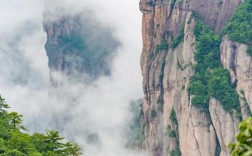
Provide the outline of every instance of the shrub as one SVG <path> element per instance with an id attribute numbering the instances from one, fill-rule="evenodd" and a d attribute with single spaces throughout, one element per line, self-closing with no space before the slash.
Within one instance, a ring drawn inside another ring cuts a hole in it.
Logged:
<path id="1" fill-rule="evenodd" d="M 184 24 L 183 24 L 179 33 L 179 34 L 176 39 L 172 41 L 171 46 L 172 49 L 175 49 L 184 39 Z"/>
<path id="2" fill-rule="evenodd" d="M 79 50 L 82 51 L 84 50 L 85 46 L 84 40 L 82 36 L 79 34 L 71 34 L 69 35 L 62 35 L 58 37 L 60 42 L 60 44 L 67 45 L 67 48 L 70 49 L 74 49 L 74 48 Z"/>
<path id="3" fill-rule="evenodd" d="M 157 116 L 157 113 L 155 109 L 151 109 L 151 117 L 154 118 Z"/>
<path id="4" fill-rule="evenodd" d="M 171 13 L 176 3 L 176 0 L 171 0 L 171 5 L 170 3 L 171 8 L 171 12 L 170 10 Z"/>
<path id="5" fill-rule="evenodd" d="M 166 52 L 169 48 L 168 44 L 166 40 L 162 40 L 160 44 L 156 46 L 155 52 L 160 52 L 158 51 L 166 50 Z"/>
<path id="6" fill-rule="evenodd" d="M 6 153 L 1 155 L 2 156 L 26 156 L 24 153 L 20 152 L 17 150 L 11 150 L 7 152 Z"/>
<path id="7" fill-rule="evenodd" d="M 251 144 L 252 136 L 252 118 L 248 118 L 240 123 L 239 128 L 239 133 L 236 137 L 236 142 L 229 145 L 230 150 L 230 154 L 233 156 L 240 156 L 251 155 L 252 151 L 252 142 Z"/>
<path id="8" fill-rule="evenodd" d="M 229 38 L 233 41 L 239 42 L 242 43 L 249 45 L 248 53 L 251 57 L 252 55 L 251 45 L 252 43 L 252 0 L 245 0 L 245 2 L 238 7 L 232 17 L 228 24 L 227 24 L 223 30 L 223 34 L 228 34 Z"/>
<path id="9" fill-rule="evenodd" d="M 236 109 L 240 113 L 239 97 L 232 85 L 230 83 L 231 78 L 230 77 L 228 70 L 224 69 L 221 64 L 220 59 L 220 49 L 219 51 L 220 43 L 220 36 L 216 35 L 210 28 L 201 22 L 198 16 L 196 16 L 196 25 L 194 30 L 194 34 L 196 37 L 196 48 L 195 59 L 197 63 L 195 67 L 195 75 L 191 79 L 188 89 L 189 94 L 195 95 L 192 99 L 192 105 L 202 108 L 203 111 L 208 111 L 210 97 L 214 97 L 222 103 L 225 110 L 231 112 L 232 109 Z"/>
<path id="10" fill-rule="evenodd" d="M 178 123 L 175 110 L 173 109 L 175 108 L 172 108 L 169 119 L 174 123 L 177 125 Z"/>
<path id="11" fill-rule="evenodd" d="M 0 155 L 3 156 L 43 156 L 41 155 L 48 156 L 69 156 L 73 154 L 77 156 L 81 155 L 80 149 L 77 144 L 73 144 L 69 142 L 65 144 L 63 140 L 64 138 L 60 137 L 59 132 L 55 131 L 49 131 L 45 134 L 40 134 L 36 133 L 32 135 L 32 136 L 21 131 L 22 129 L 17 127 L 13 129 L 13 124 L 12 119 L 13 115 L 15 115 L 15 124 L 22 124 L 22 115 L 18 115 L 16 112 L 9 113 L 6 109 L 10 107 L 6 104 L 4 99 L 0 97 L 0 105 L 1 111 L 0 109 L 1 114 L 0 119 Z"/>
<path id="12" fill-rule="evenodd" d="M 181 156 L 182 155 L 179 147 L 176 147 L 176 148 L 171 151 L 170 150 L 170 155 L 173 156 Z"/>
<path id="13" fill-rule="evenodd" d="M 174 130 L 170 130 L 169 133 L 169 137 L 172 138 L 176 138 L 176 131 Z"/>

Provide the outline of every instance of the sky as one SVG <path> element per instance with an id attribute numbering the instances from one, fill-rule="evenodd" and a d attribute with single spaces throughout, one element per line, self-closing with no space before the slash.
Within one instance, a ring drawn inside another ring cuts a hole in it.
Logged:
<path id="1" fill-rule="evenodd" d="M 48 60 L 44 46 L 46 42 L 46 34 L 43 30 L 43 13 L 44 9 L 55 11 L 51 8 L 47 7 L 49 3 L 42 0 L 6 0 L 1 2 L 0 8 L 1 12 L 0 17 L 0 70 L 1 74 L 0 79 L 0 93 L 11 107 L 11 110 L 16 111 L 24 115 L 24 123 L 31 131 L 37 131 L 41 132 L 47 129 L 56 128 L 65 136 L 70 139 L 77 141 L 84 150 L 85 155 L 100 156 L 131 156 L 140 155 L 143 153 L 135 153 L 124 148 L 126 138 L 124 137 L 123 130 L 130 121 L 131 115 L 128 108 L 131 101 L 136 100 L 143 97 L 141 82 L 140 58 L 142 46 L 141 33 L 141 15 L 137 0 L 74 0 L 55 0 L 50 2 L 65 8 L 63 12 L 58 13 L 59 16 L 66 14 L 75 14 L 86 10 L 92 12 L 89 16 L 98 21 L 105 27 L 111 29 L 114 37 L 121 43 L 120 47 L 116 49 L 116 56 L 112 62 L 112 73 L 110 77 L 101 77 L 91 84 L 71 84 L 66 80 L 61 80 L 65 82 L 61 88 L 52 90 L 50 87 L 50 71 L 48 67 Z M 99 138 L 99 144 L 91 145 L 87 143 L 87 135 L 96 134 Z M 51 17 L 54 20 L 58 17 Z"/>

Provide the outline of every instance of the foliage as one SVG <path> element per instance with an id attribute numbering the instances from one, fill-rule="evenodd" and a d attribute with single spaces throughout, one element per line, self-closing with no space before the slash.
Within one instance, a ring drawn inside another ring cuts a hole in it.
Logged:
<path id="1" fill-rule="evenodd" d="M 178 142 L 178 138 L 175 137 L 177 136 L 178 128 L 178 123 L 175 110 L 173 109 L 175 108 L 172 108 L 169 119 L 170 119 L 170 120 L 175 126 L 174 130 L 173 128 L 172 130 L 170 124 L 167 128 L 168 132 L 168 136 L 171 138 L 176 138 L 177 139 Z"/>
<path id="2" fill-rule="evenodd" d="M 174 130 L 170 130 L 168 135 L 169 135 L 170 138 L 176 138 L 176 131 Z"/>
<path id="3" fill-rule="evenodd" d="M 252 0 L 245 0 L 245 2 L 238 7 L 232 17 L 230 21 L 223 30 L 224 35 L 225 34 L 228 34 L 229 38 L 233 41 L 235 41 L 246 44 L 249 46 L 248 52 L 252 57 L 252 49 L 251 51 L 252 45 Z"/>
<path id="4" fill-rule="evenodd" d="M 224 109 L 230 111 L 230 113 L 232 109 L 236 109 L 236 110 L 240 111 L 239 98 L 238 94 L 236 92 L 232 87 L 230 84 L 229 75 L 228 71 L 226 69 L 218 68 L 213 71 L 212 76 L 208 83 L 208 88 L 209 96 L 215 97 L 217 99 L 223 103 L 223 105 Z"/>
<path id="5" fill-rule="evenodd" d="M 225 110 L 231 112 L 232 109 L 236 109 L 240 113 L 239 97 L 232 85 L 230 83 L 230 76 L 228 70 L 223 68 L 220 62 L 220 53 L 219 49 L 220 45 L 220 37 L 212 31 L 209 27 L 202 23 L 197 15 L 195 15 L 196 25 L 194 30 L 194 34 L 196 37 L 196 48 L 195 59 L 197 63 L 195 67 L 195 75 L 191 79 L 190 86 L 189 84 L 188 90 L 190 94 L 194 95 L 192 99 L 192 105 L 202 108 L 202 110 L 207 112 L 208 110 L 209 101 L 210 97 L 214 97 L 222 103 Z"/>
<path id="6" fill-rule="evenodd" d="M 171 0 L 171 5 L 170 3 L 171 10 L 170 8 L 171 12 L 170 10 L 171 13 L 176 3 L 176 0 Z"/>
<path id="7" fill-rule="evenodd" d="M 247 100 L 245 96 L 244 90 L 241 90 L 240 93 L 241 94 L 240 98 L 243 102 L 244 106 L 243 106 L 245 110 L 246 110 L 248 115 L 251 116 L 252 116 L 252 114 Z"/>
<path id="8" fill-rule="evenodd" d="M 1 94 L 0 96 L 0 117 L 4 117 L 2 116 L 6 115 L 7 110 L 9 107 L 7 103 L 6 105 L 5 99 L 1 97 Z"/>
<path id="9" fill-rule="evenodd" d="M 67 156 L 69 155 L 70 156 L 78 156 L 82 155 L 81 149 L 80 148 L 77 143 L 72 144 L 71 142 L 68 142 L 64 145 L 66 146 L 65 153 Z"/>
<path id="10" fill-rule="evenodd" d="M 175 108 L 172 108 L 169 119 L 174 123 L 177 125 L 178 123 L 175 110 L 173 109 Z"/>
<path id="11" fill-rule="evenodd" d="M 172 49 L 175 49 L 184 39 L 184 25 L 183 25 L 179 33 L 179 34 L 176 39 L 172 41 L 171 46 Z"/>
<path id="12" fill-rule="evenodd" d="M 173 156 L 181 156 L 182 155 L 179 147 L 176 147 L 176 148 L 171 151 L 170 150 L 170 155 Z"/>
<path id="13" fill-rule="evenodd" d="M 59 36 L 59 40 L 61 44 L 65 44 L 69 46 L 71 48 L 75 48 L 82 51 L 85 47 L 85 45 L 83 37 L 79 34 L 71 34 L 67 35 L 63 35 Z"/>
<path id="14" fill-rule="evenodd" d="M 10 107 L 6 104 L 4 99 L 0 95 L 0 114 L 1 112 L 0 121 L 0 156 L 77 156 L 81 155 L 81 151 L 77 144 L 68 142 L 64 144 L 64 138 L 59 135 L 59 132 L 53 130 L 49 131 L 46 131 L 46 134 L 34 133 L 32 136 L 21 131 L 26 130 L 22 124 L 22 115 L 20 115 L 16 112 L 9 112 L 6 110 Z"/>
<path id="15" fill-rule="evenodd" d="M 20 129 L 25 130 L 27 129 L 22 125 L 22 119 L 23 115 L 21 115 L 16 112 L 12 112 L 8 114 L 8 117 L 10 121 L 10 123 L 12 130 L 16 131 L 17 130 L 22 130 Z"/>
<path id="16" fill-rule="evenodd" d="M 151 108 L 151 117 L 154 118 L 157 116 L 157 113 L 154 107 L 152 110 Z"/>
<path id="17" fill-rule="evenodd" d="M 31 144 L 31 137 L 27 134 L 22 133 L 18 131 L 14 131 L 13 133 L 12 131 L 12 135 L 10 139 L 6 141 L 6 147 L 10 149 L 15 149 L 25 154 L 27 154 L 33 151 L 35 151 L 35 148 L 33 144 Z"/>
<path id="18" fill-rule="evenodd" d="M 5 153 L 1 154 L 1 156 L 27 156 L 23 153 L 18 151 L 19 150 L 13 149 L 15 150 L 10 150 Z"/>
<path id="19" fill-rule="evenodd" d="M 163 50 L 167 51 L 169 48 L 168 44 L 166 40 L 162 40 L 160 44 L 156 46 L 155 52 L 158 52 Z"/>
<path id="20" fill-rule="evenodd" d="M 127 140 L 126 147 L 132 149 L 137 149 L 142 148 L 142 147 L 144 143 L 144 131 L 140 121 L 141 121 L 141 117 L 143 114 L 143 110 L 142 108 L 143 102 L 141 98 L 140 100 L 132 101 L 130 105 L 130 109 L 129 110 L 132 117 L 130 121 L 129 126 L 126 127 L 129 127 L 128 131 L 126 132 L 128 140 L 127 138 Z"/>
<path id="21" fill-rule="evenodd" d="M 252 155 L 252 118 L 248 118 L 240 123 L 239 128 L 239 133 L 236 137 L 236 142 L 229 145 L 230 150 L 230 154 L 233 156 L 248 156 Z"/>

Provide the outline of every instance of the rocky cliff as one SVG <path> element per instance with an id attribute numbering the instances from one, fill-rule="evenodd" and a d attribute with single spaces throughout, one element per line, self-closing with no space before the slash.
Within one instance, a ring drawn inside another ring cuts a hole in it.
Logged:
<path id="1" fill-rule="evenodd" d="M 91 80 L 93 80 L 103 75 L 110 75 L 110 63 L 113 58 L 114 53 L 119 44 L 117 40 L 114 38 L 110 29 L 104 26 L 93 18 L 91 12 L 74 13 L 66 9 L 62 11 L 64 14 L 60 13 L 58 6 L 57 4 L 52 6 L 47 6 L 46 8 L 53 8 L 51 9 L 45 9 L 44 14 L 44 19 L 43 23 L 44 27 L 44 30 L 47 34 L 47 41 L 45 47 L 49 60 L 49 65 L 51 72 L 58 72 L 72 78 Z M 59 12 L 53 12 L 50 10 L 56 10 L 58 9 Z M 52 78 L 52 82 L 55 80 Z M 55 81 L 53 84 L 55 85 Z M 61 10 L 65 8 L 60 9 Z"/>
<path id="2" fill-rule="evenodd" d="M 215 95 L 210 93 L 210 97 L 206 100 L 207 104 L 204 109 L 196 103 L 192 102 L 195 95 L 189 93 L 191 80 L 199 77 L 197 72 L 199 63 L 196 59 L 202 56 L 197 56 L 199 44 L 196 33 L 202 33 L 196 27 L 199 18 L 206 26 L 211 28 L 217 36 L 230 19 L 236 8 L 244 1 L 238 0 L 140 0 L 140 9 L 143 14 L 142 26 L 143 48 L 141 59 L 141 64 L 143 79 L 144 100 L 143 107 L 143 114 L 141 121 L 145 137 L 144 145 L 152 156 L 175 156 L 179 155 L 188 156 L 225 156 L 229 155 L 227 146 L 230 142 L 234 141 L 234 137 L 237 132 L 237 126 L 241 119 L 248 116 L 252 107 L 251 91 L 252 87 L 251 70 L 251 58 L 246 51 L 248 46 L 236 42 L 230 41 L 227 35 L 216 42 L 218 49 L 218 55 L 216 58 L 223 65 L 218 65 L 223 71 L 228 70 L 230 79 L 229 84 L 236 91 L 235 95 L 239 101 L 236 108 L 227 109 L 227 105 L 223 104 L 222 99 L 218 96 L 223 93 L 218 91 Z M 210 66 L 207 70 L 211 73 L 214 69 Z M 202 55 L 203 59 L 207 62 L 207 56 Z M 209 59 L 213 59 L 213 55 L 208 55 Z"/>
<path id="3" fill-rule="evenodd" d="M 80 105 L 79 101 L 83 93 L 83 86 L 91 84 L 96 80 L 103 76 L 110 76 L 111 72 L 111 63 L 114 58 L 116 51 L 120 44 L 118 40 L 112 35 L 112 30 L 95 19 L 94 14 L 87 9 L 84 11 L 82 10 L 77 12 L 75 9 L 70 9 L 65 5 L 63 8 L 61 5 L 62 1 L 47 1 L 44 11 L 43 24 L 44 30 L 47 35 L 47 40 L 45 45 L 45 49 L 48 57 L 48 63 L 50 70 L 50 88 L 49 92 L 50 98 L 62 99 L 62 106 L 60 109 L 54 110 L 50 123 L 53 127 L 61 132 L 65 130 L 67 125 L 73 120 L 73 111 L 68 111 L 74 109 L 71 107 Z M 75 88 L 73 93 L 73 88 Z"/>

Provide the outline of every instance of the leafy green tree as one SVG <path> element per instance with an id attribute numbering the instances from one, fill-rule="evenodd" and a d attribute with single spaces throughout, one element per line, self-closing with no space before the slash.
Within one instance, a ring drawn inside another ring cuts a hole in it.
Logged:
<path id="1" fill-rule="evenodd" d="M 235 11 L 231 19 L 223 30 L 223 34 L 228 34 L 229 38 L 233 41 L 239 42 L 242 43 L 249 45 L 247 46 L 249 47 L 247 51 L 250 56 L 252 56 L 252 50 L 251 52 L 252 44 L 252 0 L 245 0 Z"/>
<path id="2" fill-rule="evenodd" d="M 6 142 L 6 146 L 10 149 L 16 149 L 21 152 L 25 154 L 27 154 L 31 152 L 36 151 L 34 145 L 32 143 L 31 137 L 27 134 L 22 133 L 18 131 L 13 131 L 12 133 L 12 137 Z"/>
<path id="3" fill-rule="evenodd" d="M 5 147 L 5 143 L 3 139 L 1 137 L 0 139 L 0 154 L 3 154 L 6 150 L 7 152 L 7 148 Z"/>
<path id="4" fill-rule="evenodd" d="M 23 115 L 21 115 L 16 112 L 12 112 L 8 114 L 8 118 L 10 119 L 10 125 L 12 126 L 12 130 L 16 131 L 17 129 L 17 131 L 22 130 L 27 130 L 22 124 L 22 119 Z"/>
<path id="5" fill-rule="evenodd" d="M 69 142 L 64 143 L 64 138 L 59 135 L 59 132 L 53 130 L 49 131 L 46 131 L 46 134 L 35 133 L 31 136 L 20 130 L 27 130 L 22 124 L 22 118 L 23 116 L 15 112 L 8 113 L 7 109 L 9 108 L 4 99 L 0 96 L 0 156 L 77 156 L 81 155 L 81 151 L 79 147 L 76 143 L 73 144 Z"/>
<path id="6" fill-rule="evenodd" d="M 6 103 L 4 98 L 2 98 L 1 94 L 0 97 L 0 115 L 1 113 L 5 113 L 8 111 L 6 110 L 10 108 L 8 104 Z"/>
<path id="7" fill-rule="evenodd" d="M 11 134 L 10 133 L 10 126 L 8 120 L 5 118 L 0 118 L 0 138 L 2 138 L 6 140 L 6 139 L 10 138 Z"/>
<path id="8" fill-rule="evenodd" d="M 7 139 L 10 137 L 9 130 L 10 126 L 9 125 L 9 121 L 7 115 L 8 115 L 7 110 L 8 109 L 10 108 L 8 104 L 6 104 L 5 99 L 1 97 L 1 94 L 0 96 L 0 138 Z"/>
<path id="9" fill-rule="evenodd" d="M 46 133 L 46 140 L 45 140 L 47 144 L 47 150 L 52 151 L 53 151 L 58 154 L 60 154 L 64 153 L 63 147 L 64 149 L 64 144 L 62 142 L 64 138 L 65 137 L 61 137 L 59 134 L 59 132 L 52 130 L 47 130 Z"/>
<path id="10" fill-rule="evenodd" d="M 79 148 L 78 144 L 75 143 L 73 144 L 69 142 L 68 141 L 65 145 L 65 151 L 66 155 L 71 156 L 80 156 L 82 153 L 80 147 Z"/>
<path id="11" fill-rule="evenodd" d="M 251 156 L 252 154 L 252 118 L 248 118 L 240 123 L 239 128 L 239 133 L 236 137 L 236 142 L 229 145 L 230 150 L 230 154 L 233 156 Z"/>
<path id="12" fill-rule="evenodd" d="M 28 156 L 23 153 L 15 149 L 14 150 L 10 150 L 5 153 L 0 155 L 1 156 Z"/>
<path id="13" fill-rule="evenodd" d="M 33 143 L 38 151 L 44 155 L 47 156 L 78 156 L 82 154 L 81 151 L 81 150 L 77 144 L 75 143 L 72 144 L 71 142 L 64 143 L 62 142 L 64 138 L 62 137 L 60 137 L 59 133 L 56 131 L 51 130 L 46 132 L 46 135 L 38 133 L 36 133 L 32 135 L 32 139 Z"/>
<path id="14" fill-rule="evenodd" d="M 42 154 L 36 151 L 37 152 L 33 152 L 29 153 L 29 156 L 44 156 Z"/>
<path id="15" fill-rule="evenodd" d="M 47 147 L 47 143 L 46 139 L 47 139 L 45 135 L 40 133 L 35 133 L 31 136 L 32 140 L 32 141 L 35 147 L 40 153 L 44 153 L 48 151 Z"/>
<path id="16" fill-rule="evenodd" d="M 5 114 L 6 116 L 7 110 L 8 109 L 10 108 L 8 104 L 6 104 L 5 99 L 1 97 L 1 94 L 0 96 L 0 117 L 3 117 Z"/>
<path id="17" fill-rule="evenodd" d="M 196 48 L 195 59 L 197 63 L 195 67 L 195 74 L 192 78 L 189 85 L 188 90 L 189 94 L 194 95 L 192 98 L 192 105 L 200 108 L 207 113 L 209 109 L 209 103 L 210 97 L 213 97 L 220 101 L 226 111 L 233 112 L 234 108 L 236 110 L 238 115 L 240 112 L 239 97 L 234 88 L 231 84 L 231 79 L 228 70 L 224 69 L 221 64 L 220 57 L 220 53 L 219 46 L 220 48 L 221 37 L 212 30 L 201 21 L 199 17 L 194 12 L 194 16 L 196 23 L 194 30 L 194 34 L 196 38 Z"/>

